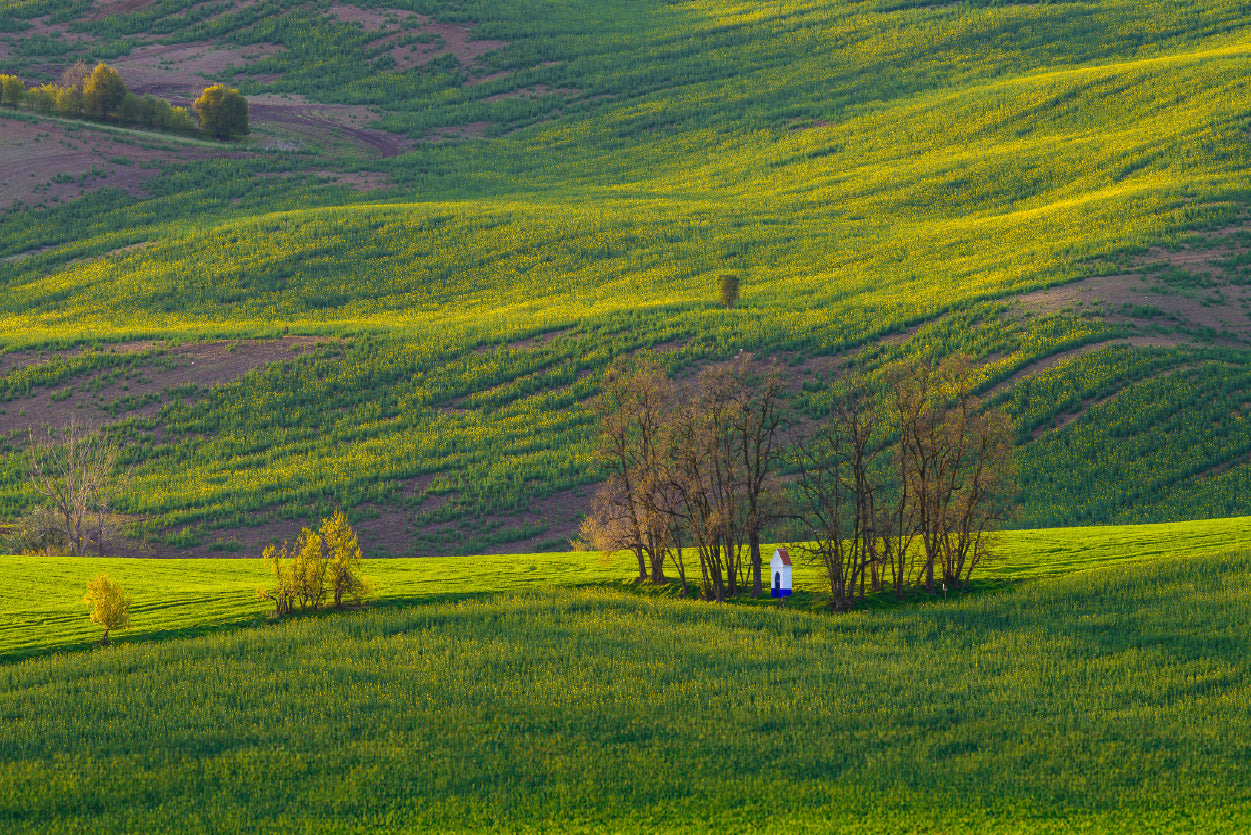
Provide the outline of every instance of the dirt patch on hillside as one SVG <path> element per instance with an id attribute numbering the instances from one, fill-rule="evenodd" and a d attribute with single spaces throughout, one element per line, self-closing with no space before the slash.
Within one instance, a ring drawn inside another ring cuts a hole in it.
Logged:
<path id="1" fill-rule="evenodd" d="M 483 138 L 491 123 L 484 121 L 477 121 L 464 125 L 439 127 L 429 130 L 426 135 L 427 139 L 436 141 L 443 140 L 462 141 Z"/>
<path id="2" fill-rule="evenodd" d="M 1194 342 L 1177 336 L 1163 335 L 1144 335 L 1092 343 L 1056 353 L 1026 365 L 1007 379 L 995 385 L 983 396 L 990 398 L 1006 390 L 1027 377 L 1035 376 L 1051 369 L 1063 362 L 1090 353 L 1119 345 L 1127 345 L 1138 348 L 1173 348 L 1194 346 Z"/>
<path id="3" fill-rule="evenodd" d="M 42 351 L 19 350 L 0 353 L 0 377 L 6 376 L 15 370 L 61 358 L 67 358 L 79 356 L 89 349 L 81 347 L 67 350 L 46 352 Z M 114 351 L 120 354 L 135 354 L 151 350 L 158 347 L 158 343 L 147 341 L 134 341 L 109 346 L 108 350 Z"/>
<path id="4" fill-rule="evenodd" d="M 1195 330 L 1209 329 L 1220 338 L 1238 342 L 1251 342 L 1251 276 L 1240 262 L 1248 257 L 1245 228 L 1241 225 L 1200 237 L 1197 244 L 1180 250 L 1152 249 L 1129 264 L 1123 273 L 1095 276 L 1008 299 L 1010 309 L 1023 313 L 1043 315 L 1064 311 L 1100 313 L 1109 321 Z"/>
<path id="5" fill-rule="evenodd" d="M 582 518 L 590 511 L 596 485 L 581 485 L 535 500 L 524 510 L 508 515 L 487 514 L 474 519 L 473 530 L 496 532 L 538 527 L 543 530 L 531 536 L 503 543 L 491 544 L 473 539 L 476 534 L 463 531 L 463 521 L 433 522 L 422 520 L 423 510 L 394 506 L 362 505 L 357 509 L 366 516 L 353 524 L 366 558 L 445 556 L 466 553 L 521 553 L 542 550 L 567 550 L 569 541 L 577 538 Z M 257 523 L 204 531 L 198 545 L 187 547 L 132 541 L 112 542 L 109 553 L 120 556 L 158 558 L 258 557 L 268 545 L 294 541 L 302 527 L 308 526 L 313 519 L 271 519 L 266 513 L 254 514 Z M 436 504 L 442 504 L 450 498 L 438 495 Z"/>
<path id="6" fill-rule="evenodd" d="M 376 114 L 362 106 L 308 104 L 302 105 L 257 103 L 250 105 L 250 118 L 264 126 L 281 127 L 285 136 L 296 136 L 303 142 L 314 146 L 337 147 L 346 143 L 368 151 L 376 158 L 390 158 L 410 149 L 413 143 L 406 137 L 379 130 L 367 129 L 359 126 L 376 118 Z"/>
<path id="7" fill-rule="evenodd" d="M 330 16 L 345 23 L 358 23 L 366 31 L 382 31 L 392 28 L 399 23 L 416 15 L 410 10 L 388 9 L 366 9 L 339 2 L 333 2 L 326 13 Z"/>
<path id="8" fill-rule="evenodd" d="M 480 354 L 493 352 L 502 348 L 513 351 L 529 350 L 536 347 L 544 346 L 568 336 L 576 332 L 576 328 L 570 327 L 544 332 L 528 338 L 500 345 L 496 344 L 485 345 L 475 349 L 475 353 Z"/>
<path id="9" fill-rule="evenodd" d="M 380 519 L 361 521 L 362 529 L 372 525 L 374 542 L 385 547 L 386 553 L 396 556 L 442 556 L 471 553 L 495 554 L 569 550 L 569 541 L 578 536 L 582 519 L 590 512 L 597 485 L 580 485 L 532 500 L 524 510 L 509 514 L 485 514 L 474 519 L 471 530 L 467 530 L 464 520 L 441 522 L 422 521 L 421 511 L 400 514 L 388 523 L 385 513 Z M 538 527 L 538 533 L 500 543 L 488 543 L 483 537 L 497 537 L 510 531 L 521 531 Z M 440 495 L 432 507 L 444 504 L 450 497 Z M 436 546 L 417 544 L 418 536 L 420 541 L 450 543 Z"/>
<path id="10" fill-rule="evenodd" d="M 570 489 L 556 492 L 531 503 L 526 514 L 499 518 L 507 527 L 515 527 L 528 522 L 539 522 L 547 527 L 543 532 L 522 540 L 483 548 L 481 553 L 523 553 L 539 550 L 567 550 L 569 541 L 577 537 L 582 519 L 589 514 L 597 485 L 581 485 Z"/>
<path id="11" fill-rule="evenodd" d="M 415 18 L 419 23 L 418 31 L 433 39 L 430 43 L 414 45 L 407 47 L 397 45 L 396 49 L 417 50 L 416 62 L 423 65 L 437 58 L 447 55 L 455 56 L 458 62 L 464 67 L 475 63 L 488 53 L 509 46 L 508 42 L 500 40 L 474 39 L 473 34 L 475 26 L 468 23 L 447 24 L 431 22 L 428 18 L 419 15 Z M 399 37 L 388 32 L 388 37 L 380 40 L 384 43 L 392 39 L 399 40 Z"/>
<path id="12" fill-rule="evenodd" d="M 322 170 L 309 172 L 315 176 L 327 179 L 330 183 L 349 186 L 355 190 L 364 192 L 376 190 L 385 187 L 388 181 L 386 175 L 380 172 L 368 171 L 362 171 L 345 173 Z"/>
<path id="13" fill-rule="evenodd" d="M 217 45 L 206 42 L 192 42 L 183 44 L 143 46 L 132 50 L 128 55 L 113 59 L 108 63 L 118 70 L 129 89 L 139 95 L 149 93 L 168 98 L 193 99 L 207 86 L 215 82 L 228 80 L 233 74 L 232 69 L 250 64 L 261 58 L 281 53 L 286 48 L 267 43 L 238 47 Z"/>
<path id="14" fill-rule="evenodd" d="M 309 151 L 336 159 L 346 155 L 361 159 L 393 157 L 413 147 L 412 140 L 374 127 L 384 114 L 376 107 L 319 104 L 296 96 L 254 96 L 249 98 L 252 135 L 247 141 L 172 153 L 144 151 L 138 144 L 126 147 L 97 135 L 84 143 L 97 149 L 67 148 L 61 119 L 44 119 L 24 125 L 16 120 L 0 121 L 0 166 L 19 175 L 0 178 L 0 209 L 19 203 L 37 206 L 64 202 L 101 187 L 116 187 L 138 198 L 145 195 L 143 184 L 161 172 L 154 163 L 222 156 L 233 157 L 261 151 Z M 286 51 L 283 45 L 268 43 L 241 45 L 205 42 L 157 43 L 158 35 L 140 33 L 129 53 L 108 59 L 133 93 L 154 95 L 188 108 L 204 87 L 219 82 L 237 85 L 246 78 L 263 84 L 278 77 L 248 74 L 247 67 Z M 508 46 L 504 40 L 476 40 L 472 23 L 440 23 L 406 9 L 366 8 L 337 0 L 322 12 L 337 23 L 358 26 L 365 34 L 368 53 L 392 60 L 391 72 L 402 72 L 440 59 L 448 62 L 480 77 L 484 69 L 476 66 L 487 53 Z M 67 54 L 56 50 L 25 60 L 23 79 L 28 85 L 58 80 L 63 70 L 88 53 L 95 37 L 69 31 L 70 22 L 54 23 L 44 17 L 32 19 L 30 33 L 61 39 L 72 47 Z M 151 0 L 104 0 L 84 17 L 89 22 L 149 8 Z M 429 139 L 463 142 L 485 136 L 489 124 L 478 122 L 432 130 Z M 361 191 L 387 186 L 381 176 L 344 174 L 334 179 Z M 576 95 L 578 91 L 535 88 L 504 95 L 534 97 L 556 93 Z M 256 0 L 235 0 L 212 14 L 220 15 L 256 4 Z M 19 41 L 0 35 L 0 56 L 11 54 Z M 41 149 L 26 140 L 41 132 L 51 132 L 51 141 Z M 166 144 L 159 134 L 141 133 L 140 143 Z M 79 130 L 104 133 L 88 123 L 73 123 Z M 205 2 L 186 11 L 207 10 Z"/>
<path id="15" fill-rule="evenodd" d="M 114 187 L 135 196 L 146 195 L 144 183 L 159 174 L 163 165 L 189 160 L 209 159 L 228 155 L 209 146 L 183 143 L 157 136 L 142 144 L 131 136 L 100 130 L 91 125 L 52 118 L 31 121 L 0 116 L 0 166 L 7 174 L 0 178 L 0 208 L 7 208 L 19 202 L 29 205 L 64 202 L 101 187 Z"/>
<path id="16" fill-rule="evenodd" d="M 154 0 L 107 0 L 102 3 L 97 2 L 95 10 L 83 19 L 88 22 L 94 22 L 110 16 L 123 15 L 143 10 L 151 6 Z"/>
<path id="17" fill-rule="evenodd" d="M 1251 286 L 1236 285 L 1218 274 L 1209 286 L 1187 288 L 1168 285 L 1151 272 L 1113 275 L 1097 276 L 1015 297 L 1010 304 L 1022 310 L 1042 315 L 1065 311 L 1073 312 L 1096 311 L 1104 313 L 1112 321 L 1161 319 L 1192 327 L 1208 327 L 1244 338 L 1251 335 L 1251 324 L 1245 306 L 1251 302 Z"/>
<path id="18" fill-rule="evenodd" d="M 245 143 L 211 144 L 199 141 L 188 142 L 163 134 L 134 131 L 116 132 L 91 123 L 48 117 L 31 120 L 0 117 L 0 168 L 11 174 L 0 178 L 0 210 L 20 203 L 31 206 L 59 204 L 104 187 L 116 188 L 138 198 L 148 195 L 146 184 L 167 166 L 194 160 L 247 157 L 268 148 L 304 149 L 310 146 L 378 159 L 393 157 L 412 147 L 410 138 L 358 126 L 373 121 L 376 115 L 365 108 L 346 106 L 258 104 L 250 107 L 255 138 Z M 387 179 L 379 172 L 344 172 L 332 174 L 334 179 L 361 191 L 387 187 Z"/>
<path id="19" fill-rule="evenodd" d="M 171 399 L 170 390 L 194 385 L 203 390 L 229 382 L 269 363 L 291 359 L 317 346 L 318 338 L 301 336 L 262 341 L 196 343 L 161 349 L 158 354 L 143 358 L 133 370 L 115 367 L 86 372 L 58 385 L 37 388 L 27 395 L 0 402 L 0 436 L 16 431 L 23 437 L 30 428 L 65 426 L 72 420 L 102 426 L 138 415 L 155 415 Z M 82 349 L 60 352 L 15 351 L 0 355 L 0 374 L 7 375 L 16 369 L 82 353 Z M 154 342 L 134 342 L 110 346 L 102 350 L 125 356 L 161 348 Z"/>
<path id="20" fill-rule="evenodd" d="M 509 99 L 534 99 L 550 95 L 555 95 L 567 97 L 581 96 L 581 90 L 574 88 L 554 88 L 539 84 L 490 96 L 482 100 L 489 103 Z"/>
<path id="21" fill-rule="evenodd" d="M 1050 423 L 1036 427 L 1031 434 L 1031 440 L 1035 441 L 1049 434 L 1061 431 L 1090 411 L 1106 404 L 1120 396 L 1127 388 L 1121 388 L 1111 393 L 1099 398 L 1084 401 L 1075 409 L 1058 414 Z M 1152 374 L 1140 379 L 1133 381 L 1133 385 L 1142 385 L 1166 376 L 1186 370 L 1189 366 L 1183 364 Z"/>

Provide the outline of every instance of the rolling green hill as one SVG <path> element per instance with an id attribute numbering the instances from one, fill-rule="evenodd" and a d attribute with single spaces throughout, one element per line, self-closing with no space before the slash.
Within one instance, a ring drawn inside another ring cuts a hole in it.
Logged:
<path id="1" fill-rule="evenodd" d="M 114 64 L 131 89 L 184 105 L 212 81 L 236 85 L 251 101 L 252 135 L 229 144 L 0 108 L 0 526 L 33 502 L 20 468 L 27 433 L 75 419 L 116 424 L 135 478 L 120 507 L 135 523 L 125 554 L 198 559 L 0 557 L 11 579 L 0 600 L 0 830 L 19 832 L 693 831 L 1238 832 L 1248 829 L 1246 519 L 1251 516 L 1251 28 L 1243 2 L 1201 0 L 1038 3 L 762 0 L 8 0 L 0 10 L 0 71 L 42 85 L 79 59 Z M 830 382 L 847 368 L 872 377 L 915 357 L 972 353 L 985 400 L 1010 414 L 1016 435 L 1022 512 L 972 593 L 833 616 L 822 612 L 817 570 L 798 565 L 799 592 L 786 606 L 702 604 L 623 583 L 623 564 L 565 551 L 597 481 L 588 402 L 615 356 L 651 348 L 680 376 L 744 350 L 781 364 L 795 421 L 819 420 L 830 407 Z M 365 562 L 381 593 L 369 610 L 269 623 L 261 600 L 260 546 L 346 507 L 369 557 L 443 557 Z M 100 652 L 80 598 L 88 577 L 106 570 L 135 597 L 133 627 Z M 717 279 L 738 274 L 744 298 L 734 311 L 716 304 Z"/>
<path id="2" fill-rule="evenodd" d="M 99 189 L 82 177 L 80 196 L 13 205 L 0 216 L 0 334 L 25 365 L 20 386 L 8 370 L 0 429 L 23 433 L 54 397 L 76 400 L 85 414 L 125 420 L 138 481 L 126 504 L 154 544 L 202 548 L 345 505 L 395 555 L 561 546 L 577 523 L 550 506 L 586 507 L 591 419 L 583 405 L 612 356 L 657 345 L 682 369 L 749 350 L 785 363 L 798 409 L 819 416 L 832 368 L 851 356 L 870 374 L 911 355 L 968 351 L 981 361 L 987 391 L 1017 419 L 1024 525 L 1157 521 L 1251 513 L 1251 436 L 1245 423 L 1248 359 L 1247 189 L 1251 30 L 1234 2 L 1000 4 L 624 2 L 180 2 L 100 4 L 54 0 L 15 0 L 1 21 L 11 44 L 0 69 L 44 81 L 77 57 L 112 60 L 173 99 L 196 80 L 169 81 L 175 55 L 218 55 L 217 74 L 253 97 L 255 133 L 247 143 L 172 159 L 164 137 L 126 138 L 155 174 L 130 191 L 110 187 L 102 151 Z M 181 341 L 273 339 L 284 334 L 324 336 L 315 351 L 234 378 L 158 392 L 148 402 L 94 397 L 112 360 L 69 359 L 63 348 L 174 350 Z M 303 133 L 278 102 L 360 109 L 399 146 L 383 154 L 332 133 Z M 0 476 L 0 512 L 12 516 L 30 500 L 18 481 L 15 434 Z M 714 304 L 717 275 L 743 276 L 743 305 L 728 312 Z M 92 146 L 105 130 L 82 124 L 63 141 Z"/>

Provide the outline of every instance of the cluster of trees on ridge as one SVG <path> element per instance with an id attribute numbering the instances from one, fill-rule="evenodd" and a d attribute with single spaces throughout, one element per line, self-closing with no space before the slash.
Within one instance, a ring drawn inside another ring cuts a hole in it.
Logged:
<path id="1" fill-rule="evenodd" d="M 59 84 L 49 83 L 27 89 L 23 81 L 15 75 L 0 75 L 0 104 L 12 107 L 26 105 L 36 112 L 74 118 L 83 117 L 191 134 L 199 132 L 222 140 L 249 134 L 247 100 L 236 90 L 217 83 L 205 89 L 189 111 L 150 94 L 140 97 L 128 91 L 118 71 L 102 62 L 93 68 L 81 61 L 63 71 Z M 193 112 L 200 124 L 191 118 Z"/>
<path id="2" fill-rule="evenodd" d="M 833 609 L 853 609 L 869 590 L 892 589 L 898 598 L 923 589 L 934 594 L 938 583 L 963 587 L 990 552 L 990 534 L 1009 514 L 1015 493 L 1010 424 L 1004 414 L 983 408 L 973 389 L 970 360 L 957 356 L 934 365 L 924 361 L 898 368 L 877 385 L 851 376 L 836 388 L 832 412 L 815 426 L 797 427 L 782 412 L 783 379 L 777 368 L 760 373 L 750 355 L 741 354 L 734 362 L 706 369 L 688 383 L 674 383 L 654 356 L 642 355 L 612 365 L 594 405 L 602 428 L 599 455 L 609 473 L 581 530 L 582 544 L 604 552 L 632 551 L 638 560 L 639 581 L 665 583 L 664 563 L 676 565 L 683 588 L 687 588 L 686 549 L 698 553 L 702 599 L 721 601 L 750 589 L 751 596 L 761 595 L 761 532 L 769 523 L 785 519 L 801 526 L 809 541 L 794 546 L 824 567 Z"/>

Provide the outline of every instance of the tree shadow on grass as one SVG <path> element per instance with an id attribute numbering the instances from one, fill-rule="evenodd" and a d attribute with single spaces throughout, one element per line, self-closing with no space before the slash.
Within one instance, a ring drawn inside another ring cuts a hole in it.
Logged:
<path id="1" fill-rule="evenodd" d="M 855 608 L 847 611 L 871 611 L 905 609 L 964 599 L 971 596 L 980 596 L 1010 592 L 1022 584 L 1027 579 L 994 577 L 973 579 L 965 588 L 950 588 L 932 595 L 922 589 L 906 589 L 902 600 L 897 598 L 893 589 L 887 588 L 874 592 L 866 592 L 863 602 L 858 601 Z M 723 605 L 736 607 L 784 610 L 822 614 L 835 614 L 830 606 L 830 594 L 808 590 L 798 590 L 781 600 L 770 597 L 767 590 L 758 598 L 752 598 L 749 591 L 726 599 Z M 688 583 L 685 595 L 679 580 L 657 585 L 627 580 L 583 584 L 578 587 L 609 589 L 637 596 L 700 601 L 698 584 Z"/>
<path id="2" fill-rule="evenodd" d="M 341 609 L 325 608 L 314 611 L 296 612 L 278 620 L 270 614 L 251 614 L 208 623 L 177 627 L 147 629 L 129 634 L 118 631 L 111 632 L 107 648 L 97 638 L 66 641 L 52 645 L 25 647 L 0 654 L 0 666 L 48 656 L 109 649 L 122 645 L 160 642 L 212 635 L 244 629 L 277 626 L 288 622 L 324 618 L 373 610 L 389 610 L 424 605 L 484 599 L 508 593 L 496 591 L 441 593 L 409 597 L 386 598 L 360 605 L 349 605 Z"/>
<path id="3" fill-rule="evenodd" d="M 494 597 L 555 591 L 560 592 L 594 588 L 630 596 L 699 602 L 699 586 L 688 583 L 685 595 L 678 581 L 659 585 L 641 584 L 631 580 L 615 580 L 519 591 L 442 592 L 405 597 L 388 597 L 338 609 L 330 608 L 293 613 L 277 620 L 270 614 L 252 614 L 203 624 L 147 630 L 129 634 L 115 631 L 110 637 L 109 646 L 171 641 L 224 633 L 244 629 L 277 626 L 285 623 L 372 611 L 385 611 L 422 606 L 490 599 Z M 1018 579 L 991 578 L 974 580 L 964 589 L 931 595 L 924 592 L 907 593 L 901 602 L 890 589 L 866 594 L 863 605 L 851 611 L 880 611 L 912 608 L 977 596 L 1007 592 L 1026 581 Z M 723 605 L 736 608 L 783 611 L 817 614 L 837 614 L 829 608 L 829 595 L 806 590 L 800 590 L 780 601 L 767 596 L 753 598 L 747 593 L 727 599 Z M 0 666 L 63 653 L 78 653 L 107 648 L 101 646 L 99 638 L 24 648 L 0 654 Z"/>

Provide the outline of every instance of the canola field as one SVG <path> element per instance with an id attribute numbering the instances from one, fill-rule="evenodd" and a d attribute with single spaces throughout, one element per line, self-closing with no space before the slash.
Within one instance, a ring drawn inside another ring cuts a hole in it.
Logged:
<path id="1" fill-rule="evenodd" d="M 1202 254 L 1212 231 L 1238 227 L 1246 213 L 1251 40 L 1241 4 L 1226 2 L 1046 4 L 619 2 L 396 2 L 378 7 L 472 27 L 472 38 L 498 44 L 475 62 L 439 61 L 398 72 L 381 53 L 363 62 L 351 50 L 375 48 L 365 33 L 319 5 L 280 0 L 239 8 L 170 1 L 71 24 L 101 57 L 125 54 L 145 32 L 167 43 L 277 44 L 281 49 L 239 69 L 242 90 L 377 108 L 379 124 L 411 138 L 412 148 L 387 160 L 345 155 L 334 170 L 380 174 L 386 185 L 364 194 L 324 183 L 325 156 L 258 145 L 241 158 L 191 161 L 164 169 L 140 197 L 104 189 L 65 204 L 16 207 L 0 217 L 0 332 L 7 348 L 311 334 L 345 338 L 340 349 L 258 372 L 220 389 L 166 400 L 160 416 L 127 420 L 137 488 L 125 502 L 144 535 L 171 545 L 205 543 L 227 527 L 381 506 L 408 512 L 424 530 L 409 554 L 476 550 L 545 535 L 546 521 L 507 521 L 548 497 L 595 481 L 588 400 L 610 359 L 648 346 L 664 349 L 677 371 L 749 351 L 783 362 L 811 416 L 822 412 L 820 361 L 857 357 L 868 375 L 909 357 L 971 352 L 1020 428 L 1021 526 L 1164 521 L 1251 513 L 1251 436 L 1241 418 L 1249 355 L 1243 341 L 1211 327 L 1104 309 L 1017 303 L 1020 294 L 1127 268 L 1158 248 Z M 16 0 L 1 26 L 24 45 L 0 62 L 1 71 L 70 59 L 77 51 L 23 34 L 37 20 L 74 18 L 69 0 Z M 0 465 L 0 513 L 12 518 L 31 502 L 11 447 Z M 716 280 L 725 272 L 742 276 L 743 302 L 730 312 L 714 303 Z M 438 129 L 485 123 L 482 138 L 434 142 Z M 1238 258 L 1213 250 L 1229 281 L 1246 283 Z M 2 380 L 6 409 L 21 409 L 21 381 Z M 50 358 L 43 390 L 74 385 Z M 1198 303 L 1222 305 L 1215 290 L 1179 287 Z"/>

